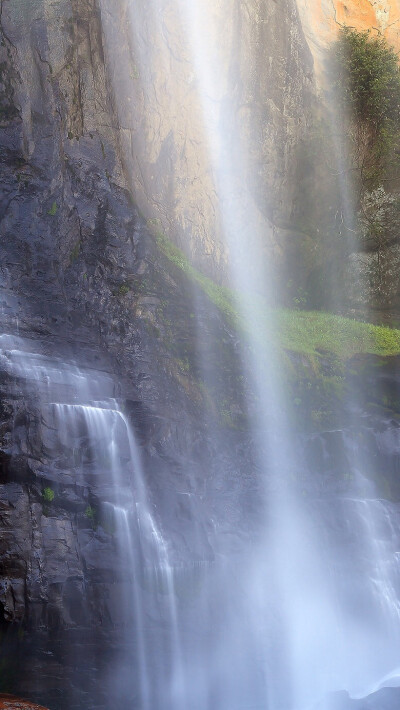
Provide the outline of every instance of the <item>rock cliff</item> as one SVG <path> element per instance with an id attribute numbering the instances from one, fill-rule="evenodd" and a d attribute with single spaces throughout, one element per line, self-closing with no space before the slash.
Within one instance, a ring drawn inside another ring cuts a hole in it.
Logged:
<path id="1" fill-rule="evenodd" d="M 123 11 L 112 3 L 104 0 L 100 3 L 111 82 L 119 114 L 121 147 L 128 178 L 136 201 L 146 216 L 159 219 L 162 227 L 203 270 L 221 279 L 226 265 L 222 218 L 217 201 L 227 196 L 221 195 L 213 166 L 213 151 L 220 150 L 232 156 L 235 163 L 247 157 L 237 185 L 229 188 L 246 207 L 250 219 L 252 209 L 256 209 L 258 225 L 268 246 L 274 246 L 276 258 L 282 254 L 290 234 L 284 231 L 274 235 L 274 228 L 291 226 L 301 209 L 299 190 L 295 180 L 298 146 L 309 125 L 315 88 L 311 55 L 305 40 L 295 2 L 290 0 L 278 3 L 255 0 L 251 3 L 219 1 L 202 4 L 201 17 L 196 17 L 176 1 L 164 0 L 156 8 L 147 2 L 123 3 Z M 214 136 L 209 134 L 210 114 L 224 145 L 216 150 Z M 191 42 L 195 26 L 201 41 Z M 216 70 L 207 72 L 207 59 Z M 203 85 L 194 79 L 195 74 L 203 78 Z"/>
<path id="2" fill-rule="evenodd" d="M 211 501 L 221 475 L 233 475 L 229 498 L 236 499 L 241 485 L 236 450 L 244 444 L 228 430 L 226 444 L 217 450 L 211 432 L 228 406 L 218 392 L 237 394 L 235 341 L 217 309 L 162 255 L 131 198 L 120 157 L 120 128 L 105 67 L 101 16 L 93 0 L 68 0 L 13 3 L 6 0 L 1 6 L 1 169 L 0 282 L 1 304 L 1 487 L 0 509 L 1 543 L 0 592 L 1 632 L 1 690 L 17 692 L 57 708 L 103 707 L 115 667 L 109 656 L 120 644 L 120 631 L 127 621 L 120 616 L 122 587 L 127 583 L 122 564 L 116 564 L 115 538 L 106 525 L 95 525 L 90 511 L 99 510 L 105 498 L 105 477 L 80 471 L 75 451 L 84 450 L 89 468 L 92 455 L 80 433 L 75 449 L 58 437 L 49 408 L 57 391 L 66 403 L 77 401 L 75 378 L 102 383 L 98 398 L 115 396 L 130 418 L 143 451 L 151 501 L 155 503 L 180 560 L 211 560 L 214 553 L 210 523 Z M 216 370 L 220 358 L 230 365 L 217 371 L 215 399 L 222 406 L 203 411 L 205 394 L 201 387 L 201 362 L 196 363 L 195 346 L 198 336 L 216 359 L 208 361 L 208 371 Z M 241 505 L 226 504 L 228 498 L 217 500 L 218 518 L 235 516 Z M 191 318 L 194 308 L 199 315 L 199 324 Z M 194 527 L 182 524 L 194 516 Z"/>
<path id="3" fill-rule="evenodd" d="M 127 582 L 121 564 L 116 563 L 114 534 L 103 524 L 94 525 L 90 511 L 102 509 L 105 478 L 83 474 L 76 461 L 76 451 L 60 444 L 53 422 L 38 395 L 49 396 L 43 367 L 58 374 L 67 403 L 77 392 L 60 373 L 77 367 L 82 377 L 97 380 L 125 409 L 141 445 L 150 497 L 180 563 L 211 562 L 220 549 L 236 551 L 252 532 L 249 519 L 256 521 L 260 495 L 248 433 L 236 425 L 247 417 L 239 375 L 240 348 L 235 334 L 215 306 L 159 250 L 147 223 L 150 217 L 193 257 L 194 262 L 221 279 L 225 261 L 213 177 L 207 158 L 204 124 L 197 100 L 185 101 L 193 87 L 193 68 L 184 39 L 188 29 L 180 25 L 171 2 L 164 1 L 158 14 L 148 1 L 137 0 L 131 17 L 128 3 L 103 0 L 2 0 L 0 6 L 0 136 L 1 143 L 0 282 L 1 307 L 0 366 L 0 529 L 1 533 L 0 602 L 2 653 L 1 690 L 22 693 L 58 709 L 104 708 L 124 620 L 120 614 L 121 587 Z M 288 245 L 305 238 L 295 227 L 302 209 L 298 182 L 298 148 L 310 122 L 315 93 L 313 65 L 294 0 L 219 3 L 211 4 L 222 35 L 222 93 L 213 96 L 216 114 L 230 142 L 238 134 L 250 156 L 244 185 L 279 259 Z M 195 348 L 200 341 L 209 360 L 204 364 Z M 211 393 L 204 388 L 204 368 L 213 384 Z M 388 418 L 381 428 L 398 426 Z"/>
<path id="4" fill-rule="evenodd" d="M 116 107 L 119 143 L 125 177 L 137 204 L 146 218 L 157 220 L 161 229 L 186 252 L 197 266 L 220 282 L 228 280 L 226 232 L 232 228 L 224 213 L 231 204 L 239 205 L 247 242 L 257 233 L 264 247 L 264 257 L 280 275 L 277 290 L 311 294 L 308 305 L 323 304 L 322 292 L 333 290 L 317 284 L 342 279 L 343 264 L 332 264 L 340 250 L 340 225 L 334 219 L 341 207 L 340 188 L 332 176 L 340 170 L 328 166 L 333 157 L 319 131 L 321 119 L 330 122 L 326 115 L 327 67 L 330 47 L 342 25 L 381 32 L 397 47 L 399 43 L 399 6 L 397 1 L 317 2 L 286 0 L 282 2 L 205 2 L 199 15 L 174 0 L 164 0 L 155 7 L 144 2 L 124 3 L 117 10 L 112 2 L 101 0 L 100 9 L 108 76 Z M 236 171 L 235 177 L 226 182 L 225 173 Z M 358 303 L 359 299 L 351 297 L 347 306 Z M 196 27 L 197 41 L 192 39 Z"/>
<path id="5" fill-rule="evenodd" d="M 367 30 L 380 33 L 396 48 L 400 48 L 400 3 L 396 0 L 347 0 L 343 1 L 333 0 L 296 0 L 304 32 L 315 61 L 315 69 L 319 85 L 324 84 L 324 66 L 326 59 L 326 53 L 330 45 L 337 35 L 339 28 L 345 25 L 362 31 Z"/>

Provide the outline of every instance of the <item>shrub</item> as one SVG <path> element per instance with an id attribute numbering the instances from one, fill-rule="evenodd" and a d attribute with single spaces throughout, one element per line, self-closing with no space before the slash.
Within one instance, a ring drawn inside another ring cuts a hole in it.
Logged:
<path id="1" fill-rule="evenodd" d="M 128 284 L 123 284 L 119 287 L 118 292 L 118 293 L 121 297 L 126 295 L 129 293 L 130 289 Z"/>
<path id="2" fill-rule="evenodd" d="M 373 36 L 370 31 L 358 31 L 348 27 L 342 27 L 339 38 L 335 45 L 335 68 L 336 86 L 339 103 L 345 113 L 349 112 L 355 128 L 351 136 L 363 183 L 370 181 L 370 188 L 378 184 L 384 165 L 384 161 L 397 138 L 400 127 L 400 72 L 397 54 L 383 36 Z"/>
<path id="3" fill-rule="evenodd" d="M 54 500 L 55 496 L 55 494 L 54 490 L 49 487 L 45 487 L 42 493 L 43 498 L 45 502 L 46 503 L 50 503 Z"/>
<path id="4" fill-rule="evenodd" d="M 55 216 L 57 212 L 58 208 L 57 203 L 55 200 L 52 204 L 51 208 L 49 209 L 47 214 L 51 216 Z"/>
<path id="5" fill-rule="evenodd" d="M 88 505 L 85 510 L 84 514 L 86 518 L 90 521 L 92 527 L 95 528 L 97 527 L 97 516 L 95 508 L 90 505 Z"/>
<path id="6" fill-rule="evenodd" d="M 381 126 L 389 121 L 399 124 L 400 90 L 400 74 L 397 55 L 395 51 L 382 36 L 371 36 L 370 31 L 360 32 L 345 26 L 341 31 L 336 47 L 337 69 L 337 79 L 342 100 L 352 108 L 355 116 L 358 120 L 367 121 L 372 125 Z"/>

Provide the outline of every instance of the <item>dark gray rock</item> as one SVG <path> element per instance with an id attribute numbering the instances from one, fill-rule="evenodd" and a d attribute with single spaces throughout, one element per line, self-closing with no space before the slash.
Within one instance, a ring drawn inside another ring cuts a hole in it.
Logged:
<path id="1" fill-rule="evenodd" d="M 119 552 L 104 506 L 112 494 L 112 485 L 96 449 L 79 426 L 75 438 L 56 428 L 46 373 L 56 386 L 60 402 L 75 403 L 76 389 L 71 380 L 74 363 L 97 390 L 98 399 L 115 397 L 124 410 L 140 443 L 151 510 L 170 543 L 173 561 L 183 567 L 196 564 L 210 568 L 218 557 L 242 554 L 246 541 L 257 537 L 264 495 L 246 425 L 249 413 L 243 403 L 246 384 L 238 380 L 241 356 L 237 338 L 202 292 L 161 254 L 128 190 L 120 157 L 119 126 L 105 69 L 101 26 L 95 0 L 2 0 L 0 18 L 0 159 L 1 181 L 0 226 L 0 438 L 0 616 L 4 688 L 42 700 L 55 710 L 110 709 L 107 693 L 121 653 L 121 628 L 135 636 L 135 619 L 126 619 L 121 602 L 129 589 L 129 570 Z M 298 480 L 316 508 L 315 474 L 323 455 L 330 474 L 320 485 L 325 499 L 348 489 L 348 481 L 338 486 L 336 474 L 346 456 L 343 432 L 326 432 L 308 440 L 311 461 L 300 457 Z M 281 83 L 277 84 L 275 100 L 278 113 L 292 112 L 297 99 L 306 102 L 311 80 L 300 73 L 295 94 L 289 96 L 289 105 L 282 105 Z M 279 77 L 283 78 L 290 63 L 309 58 L 301 37 L 294 54 L 285 54 Z M 180 580 L 179 595 L 189 599 L 200 580 L 190 573 Z M 128 489 L 127 453 L 121 445 L 121 487 Z M 146 610 L 151 623 L 159 623 L 163 610 Z M 260 201 L 268 177 L 266 173 L 254 189 Z M 261 46 L 271 39 L 266 25 L 257 39 Z M 274 185 L 278 196 L 286 189 L 282 175 Z M 95 522 L 86 513 L 90 505 L 99 513 Z M 285 2 L 293 26 L 293 2 Z M 207 361 L 195 348 L 201 342 Z M 282 8 L 272 9 L 278 23 Z M 332 512 L 331 529 L 339 527 Z M 276 39 L 284 42 L 284 27 Z"/>

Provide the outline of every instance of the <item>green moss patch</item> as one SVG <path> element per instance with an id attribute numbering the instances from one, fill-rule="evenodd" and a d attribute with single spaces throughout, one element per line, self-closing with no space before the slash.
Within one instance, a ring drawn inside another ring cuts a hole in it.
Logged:
<path id="1" fill-rule="evenodd" d="M 343 359 L 347 359 L 358 353 L 368 353 L 385 356 L 400 354 L 400 330 L 382 326 L 378 326 L 325 312 L 315 312 L 280 310 L 277 317 L 279 323 L 281 344 L 287 349 L 302 353 L 315 354 L 325 351 L 333 352 Z"/>
<path id="2" fill-rule="evenodd" d="M 179 268 L 190 280 L 199 285 L 207 296 L 232 323 L 236 323 L 238 319 L 238 313 L 234 303 L 234 295 L 232 291 L 225 287 L 217 285 L 214 281 L 197 270 L 190 262 L 183 252 L 170 241 L 166 236 L 156 229 L 154 232 L 157 243 L 160 249 L 172 264 Z M 149 226 L 154 226 L 155 221 L 149 220 L 148 222 Z"/>
<path id="3" fill-rule="evenodd" d="M 217 285 L 214 281 L 197 270 L 179 248 L 174 245 L 160 231 L 155 230 L 156 241 L 160 249 L 170 262 L 180 269 L 189 279 L 198 285 L 232 325 L 239 328 L 245 333 L 250 331 L 262 340 L 266 338 L 276 346 L 301 354 L 319 356 L 325 352 L 333 353 L 345 361 L 357 353 L 368 353 L 384 356 L 400 354 L 400 330 L 394 329 L 384 326 L 378 326 L 329 313 L 317 311 L 305 311 L 285 309 L 271 309 L 259 295 L 247 294 L 245 298 L 246 313 L 251 315 L 251 321 L 240 318 L 237 295 L 226 287 Z"/>

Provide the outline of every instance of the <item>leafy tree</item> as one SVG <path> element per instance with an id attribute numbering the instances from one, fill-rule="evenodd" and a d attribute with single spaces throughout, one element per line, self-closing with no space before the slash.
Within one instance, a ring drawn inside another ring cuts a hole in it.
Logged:
<path id="1" fill-rule="evenodd" d="M 340 135 L 336 142 L 338 149 L 339 180 L 342 198 L 341 212 L 348 254 L 358 276 L 358 285 L 356 291 L 363 302 L 381 307 L 390 303 L 397 288 L 399 261 L 398 237 L 400 233 L 400 203 L 396 181 L 400 176 L 400 72 L 398 55 L 382 35 L 370 31 L 360 32 L 350 27 L 343 27 L 334 46 L 334 63 L 333 86 Z"/>
<path id="2" fill-rule="evenodd" d="M 350 169 L 357 170 L 361 188 L 374 189 L 381 181 L 387 167 L 387 159 L 399 138 L 400 126 L 400 72 L 397 54 L 382 35 L 373 36 L 370 31 L 360 32 L 348 27 L 342 27 L 335 49 L 335 75 L 336 94 L 347 129 L 347 136 L 349 140 L 352 164 Z"/>

